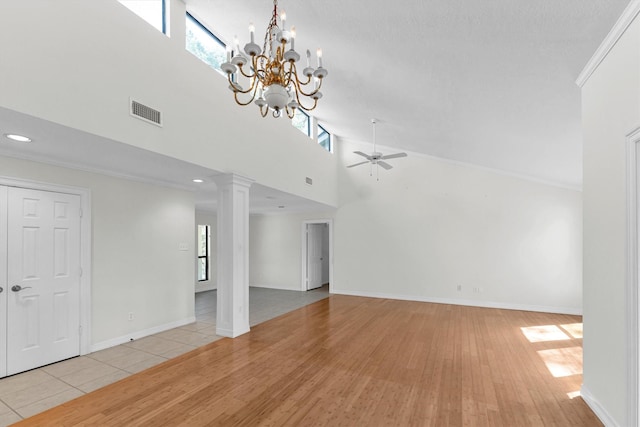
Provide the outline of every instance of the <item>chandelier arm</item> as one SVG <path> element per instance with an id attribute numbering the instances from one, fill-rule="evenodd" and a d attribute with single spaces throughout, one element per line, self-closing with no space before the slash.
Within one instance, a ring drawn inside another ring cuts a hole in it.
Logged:
<path id="1" fill-rule="evenodd" d="M 319 92 L 321 88 L 322 84 L 322 79 L 319 79 L 319 83 L 318 87 L 313 90 L 312 92 L 308 93 L 304 92 L 304 90 L 302 88 L 303 84 L 302 87 L 297 80 L 296 78 L 297 86 L 297 90 L 303 95 L 307 97 L 311 97 Z"/>
<path id="2" fill-rule="evenodd" d="M 255 98 L 256 92 L 255 94 L 255 90 L 251 98 L 245 103 L 241 102 L 238 98 L 238 92 L 234 92 L 234 97 L 237 104 L 241 106 L 246 106 L 252 103 L 252 102 Z"/>
<path id="3" fill-rule="evenodd" d="M 255 82 L 256 78 L 252 78 L 250 87 L 246 90 L 233 90 L 234 94 L 241 93 L 241 94 L 245 94 L 249 93 L 254 90 L 257 86 Z M 231 74 L 228 74 L 228 80 L 230 84 L 232 87 L 239 86 L 239 84 L 231 80 Z M 255 93 L 254 96 L 255 98 Z M 248 104 L 243 104 L 246 105 Z"/>
<path id="4" fill-rule="evenodd" d="M 254 72 L 253 74 L 247 74 L 244 70 L 242 66 L 240 66 L 238 67 L 240 71 L 243 76 L 248 78 L 250 79 L 255 77 L 255 71 Z M 253 69 L 255 70 L 255 68 Z"/>
<path id="5" fill-rule="evenodd" d="M 263 118 L 266 117 L 269 109 L 270 108 L 261 106 L 260 108 L 260 112 Z"/>
<path id="6" fill-rule="evenodd" d="M 306 111 L 311 111 L 315 109 L 317 105 L 318 99 L 314 99 L 314 103 L 312 107 L 307 107 L 301 102 L 298 91 L 296 89 L 295 93 L 296 97 L 296 100 L 298 104 L 298 108 L 300 108 Z"/>
<path id="7" fill-rule="evenodd" d="M 296 78 L 301 86 L 305 86 L 311 83 L 312 79 L 312 76 L 307 76 L 307 80 L 304 82 L 300 81 L 298 77 Z M 296 71 L 296 75 L 297 77 L 297 73 Z"/>
<path id="8" fill-rule="evenodd" d="M 285 106 L 287 116 L 289 119 L 293 119 L 295 115 L 295 109 L 293 108 L 290 109 L 288 106 Z"/>

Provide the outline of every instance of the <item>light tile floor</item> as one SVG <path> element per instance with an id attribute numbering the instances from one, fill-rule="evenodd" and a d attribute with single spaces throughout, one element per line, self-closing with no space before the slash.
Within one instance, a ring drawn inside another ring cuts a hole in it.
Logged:
<path id="1" fill-rule="evenodd" d="M 0 379 L 0 426 L 6 426 L 97 389 L 201 346 L 222 338 L 215 334 L 216 308 L 216 291 L 209 291 L 196 294 L 195 303 L 196 322 L 121 345 L 86 355 L 77 357 L 2 379 Z M 322 299 L 328 297 L 328 286 L 316 290 L 305 292 L 276 290 L 260 288 L 250 288 L 250 322 L 252 326 Z"/>

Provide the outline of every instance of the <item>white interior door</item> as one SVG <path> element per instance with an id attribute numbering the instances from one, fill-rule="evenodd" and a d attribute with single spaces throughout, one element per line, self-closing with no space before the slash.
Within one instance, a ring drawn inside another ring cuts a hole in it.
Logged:
<path id="1" fill-rule="evenodd" d="M 322 286 L 322 243 L 324 224 L 307 224 L 307 290 L 318 288 Z"/>
<path id="2" fill-rule="evenodd" d="M 7 301 L 7 375 L 13 374 L 75 356 L 80 354 L 80 246 L 80 196 L 10 187 L 8 191 L 7 237 L 8 275 L 6 295 Z"/>

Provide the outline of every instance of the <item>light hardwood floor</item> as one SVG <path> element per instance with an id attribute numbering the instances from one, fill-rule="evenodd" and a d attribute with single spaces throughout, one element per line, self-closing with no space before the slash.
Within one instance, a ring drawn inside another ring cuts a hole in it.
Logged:
<path id="1" fill-rule="evenodd" d="M 18 425 L 59 426 L 88 425 L 121 426 L 199 425 L 394 426 L 596 426 L 601 424 L 580 397 L 575 396 L 581 385 L 582 347 L 580 317 L 572 316 L 344 296 L 334 296 L 256 326 L 250 333 L 235 339 L 223 339 L 212 343 L 26 420 Z"/>

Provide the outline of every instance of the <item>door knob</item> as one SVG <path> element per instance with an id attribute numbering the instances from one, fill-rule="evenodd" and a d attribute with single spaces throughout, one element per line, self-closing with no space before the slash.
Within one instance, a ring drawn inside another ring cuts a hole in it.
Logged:
<path id="1" fill-rule="evenodd" d="M 28 286 L 26 287 L 22 287 L 19 285 L 15 285 L 11 287 L 11 290 L 14 292 L 18 292 L 25 289 L 32 288 Z"/>
<path id="2" fill-rule="evenodd" d="M 0 292 L 1 294 L 4 290 L 1 286 L 0 288 Z"/>

